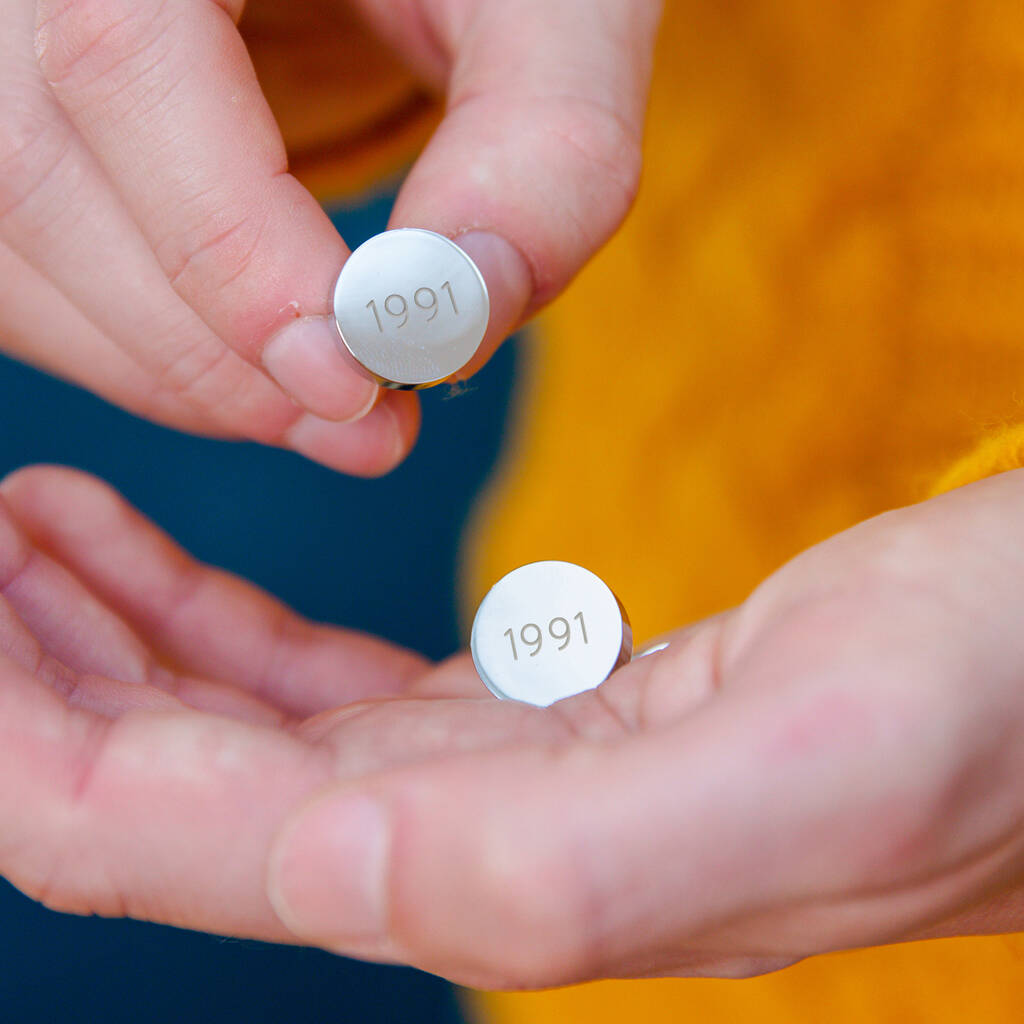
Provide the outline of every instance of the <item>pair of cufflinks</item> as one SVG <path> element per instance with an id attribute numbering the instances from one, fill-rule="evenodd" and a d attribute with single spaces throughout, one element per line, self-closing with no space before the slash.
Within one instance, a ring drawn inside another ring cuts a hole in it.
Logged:
<path id="1" fill-rule="evenodd" d="M 343 349 L 363 373 L 384 387 L 403 390 L 429 387 L 452 378 L 473 358 L 487 330 L 490 308 L 486 284 L 477 266 L 459 246 L 444 236 L 422 229 L 396 229 L 374 236 L 354 251 L 342 269 L 334 291 L 334 313 Z M 593 572 L 564 561 L 541 561 L 522 566 L 503 577 L 484 598 L 473 621 L 471 652 L 480 678 L 497 697 L 543 706 L 596 687 L 632 657 L 632 635 L 628 617 L 615 595 Z"/>

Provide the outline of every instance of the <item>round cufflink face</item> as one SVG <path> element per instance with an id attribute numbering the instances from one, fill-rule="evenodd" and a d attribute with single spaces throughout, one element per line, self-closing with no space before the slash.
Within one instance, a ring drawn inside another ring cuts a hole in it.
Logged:
<path id="1" fill-rule="evenodd" d="M 489 318 L 489 302 L 486 284 L 476 265 L 462 249 L 444 236 L 423 229 L 396 229 L 377 235 L 357 248 L 344 265 L 334 291 L 334 314 L 343 345 L 368 375 L 386 388 L 417 389 L 440 383 L 460 370 L 474 356 L 486 331 Z"/>
<path id="2" fill-rule="evenodd" d="M 629 662 L 632 650 L 632 633 L 626 613 L 610 588 L 592 572 L 570 562 L 543 561 L 524 565 L 505 576 L 489 591 L 478 609 L 472 629 L 471 652 L 480 678 L 497 697 L 545 707 L 561 699 L 598 687 L 615 669 Z"/>

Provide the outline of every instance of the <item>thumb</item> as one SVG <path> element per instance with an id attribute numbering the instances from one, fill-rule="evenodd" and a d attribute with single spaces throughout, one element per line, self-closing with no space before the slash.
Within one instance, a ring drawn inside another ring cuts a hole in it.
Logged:
<path id="1" fill-rule="evenodd" d="M 425 226 L 457 239 L 481 267 L 488 284 L 492 307 L 491 328 L 481 347 L 481 362 L 520 321 L 558 294 L 619 225 L 635 196 L 640 174 L 642 127 L 649 81 L 651 54 L 660 5 L 656 0 L 524 0 L 471 3 L 466 17 L 452 16 L 452 5 L 422 0 L 423 17 L 450 58 L 447 115 L 408 178 L 395 207 L 392 226 Z M 408 51 L 416 46 L 401 35 L 394 41 Z"/>

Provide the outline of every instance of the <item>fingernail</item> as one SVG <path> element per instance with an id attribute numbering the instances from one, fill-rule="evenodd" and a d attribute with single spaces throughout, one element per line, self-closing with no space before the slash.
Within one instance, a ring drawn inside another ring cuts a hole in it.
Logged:
<path id="1" fill-rule="evenodd" d="M 487 331 L 478 354 L 469 365 L 474 369 L 485 360 L 503 340 L 518 327 L 532 297 L 534 288 L 531 268 L 519 250 L 504 238 L 491 232 L 473 231 L 457 237 L 455 241 L 477 265 L 486 282 L 490 301 L 490 317 Z"/>
<path id="2" fill-rule="evenodd" d="M 359 374 L 345 360 L 338 348 L 338 337 L 333 318 L 317 316 L 294 320 L 277 332 L 264 348 L 262 362 L 264 369 L 297 403 L 318 417 L 336 422 L 351 422 L 362 418 L 373 408 L 380 390 L 376 384 Z"/>
<path id="3" fill-rule="evenodd" d="M 268 896 L 281 921 L 297 936 L 311 942 L 341 946 L 382 940 L 387 927 L 386 876 L 390 826 L 382 805 L 368 797 L 345 793 L 321 798 L 299 813 L 298 817 L 287 825 L 272 849 L 268 877 Z"/>

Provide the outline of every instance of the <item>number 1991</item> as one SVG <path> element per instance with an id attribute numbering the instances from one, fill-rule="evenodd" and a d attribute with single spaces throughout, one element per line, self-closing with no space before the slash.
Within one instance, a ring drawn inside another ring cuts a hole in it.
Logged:
<path id="1" fill-rule="evenodd" d="M 572 629 L 570 621 L 560 615 L 551 619 L 547 626 L 547 633 L 558 645 L 557 650 L 566 650 L 572 639 Z M 545 634 L 539 625 L 531 622 L 524 625 L 519 632 L 519 639 L 524 646 L 530 648 L 529 657 L 536 657 L 543 648 Z M 583 644 L 588 644 L 588 636 L 582 611 L 573 616 L 573 621 L 578 621 Z M 503 635 L 509 637 L 513 659 L 519 661 L 519 653 L 513 629 L 508 628 Z"/>
<path id="2" fill-rule="evenodd" d="M 409 304 L 403 295 L 396 293 L 387 296 L 384 302 L 384 312 L 394 320 L 393 327 L 404 328 L 409 321 Z M 413 302 L 418 309 L 430 315 L 425 318 L 427 322 L 434 320 L 440 311 L 438 294 L 431 288 L 424 286 L 417 289 L 413 295 Z M 365 305 L 373 314 L 379 332 L 384 333 L 384 323 L 375 300 L 371 300 Z M 454 315 L 459 313 L 451 283 L 447 280 L 441 287 L 441 291 L 447 291 Z"/>

